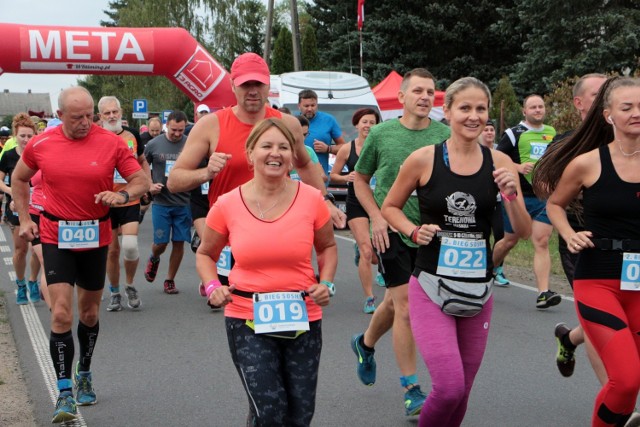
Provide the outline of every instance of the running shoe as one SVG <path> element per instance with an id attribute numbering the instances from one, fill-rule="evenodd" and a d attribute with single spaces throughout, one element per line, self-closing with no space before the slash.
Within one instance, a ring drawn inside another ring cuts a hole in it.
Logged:
<path id="1" fill-rule="evenodd" d="M 122 311 L 121 294 L 119 293 L 112 293 L 110 297 L 110 301 L 108 305 L 107 306 L 107 311 L 112 312 Z"/>
<path id="2" fill-rule="evenodd" d="M 545 309 L 557 305 L 561 302 L 561 296 L 555 292 L 549 290 L 540 293 L 538 297 L 537 296 L 536 308 L 541 309 Z"/>
<path id="3" fill-rule="evenodd" d="M 504 276 L 503 266 L 499 266 L 495 268 L 494 267 L 493 272 L 494 284 L 498 286 L 506 287 L 510 285 L 510 281 Z"/>
<path id="4" fill-rule="evenodd" d="M 180 291 L 176 288 L 175 283 L 173 280 L 165 280 L 164 285 L 164 292 L 168 294 L 178 294 L 179 292 Z"/>
<path id="5" fill-rule="evenodd" d="M 386 287 L 386 283 L 384 278 L 382 274 L 379 272 L 377 272 L 375 279 L 377 285 L 381 287 Z"/>
<path id="6" fill-rule="evenodd" d="M 16 302 L 19 305 L 24 305 L 28 304 L 27 289 L 27 285 L 25 284 L 19 284 L 17 289 Z"/>
<path id="7" fill-rule="evenodd" d="M 362 383 L 367 386 L 371 386 L 375 384 L 376 378 L 376 363 L 374 357 L 374 351 L 367 351 L 361 347 L 360 341 L 364 334 L 355 334 L 351 340 L 351 347 L 357 358 L 357 376 Z"/>
<path id="8" fill-rule="evenodd" d="M 75 420 L 77 415 L 77 410 L 76 401 L 70 391 L 61 392 L 57 400 L 55 407 L 54 415 L 52 421 L 55 424 Z"/>
<path id="9" fill-rule="evenodd" d="M 405 414 L 407 416 L 414 416 L 420 414 L 422 408 L 428 395 L 422 392 L 419 385 L 415 384 L 412 388 L 407 391 L 404 396 Z"/>
<path id="10" fill-rule="evenodd" d="M 557 345 L 557 351 L 556 360 L 558 369 L 563 377 L 569 377 L 573 374 L 575 366 L 575 357 L 574 355 L 575 349 L 569 349 L 562 344 L 562 338 L 570 333 L 571 329 L 564 323 L 558 323 L 555 327 L 555 334 Z"/>
<path id="11" fill-rule="evenodd" d="M 625 427 L 640 427 L 640 413 L 634 411 L 624 426 Z"/>
<path id="12" fill-rule="evenodd" d="M 354 262 L 356 267 L 358 267 L 359 266 L 360 256 L 359 248 L 357 244 L 358 243 L 354 243 L 354 249 L 355 253 Z"/>
<path id="13" fill-rule="evenodd" d="M 376 309 L 375 300 L 376 300 L 375 296 L 371 296 L 366 298 L 363 311 L 367 314 L 373 314 Z"/>
<path id="14" fill-rule="evenodd" d="M 159 265 L 160 259 L 161 258 L 155 258 L 152 256 L 150 256 L 147 263 L 145 271 L 145 279 L 150 283 L 154 281 L 156 277 Z"/>
<path id="15" fill-rule="evenodd" d="M 29 281 L 28 283 L 29 299 L 31 302 L 36 303 L 41 301 L 41 299 L 39 285 L 37 281 Z"/>
<path id="16" fill-rule="evenodd" d="M 138 295 L 138 293 L 137 289 L 133 286 L 127 286 L 129 285 L 125 286 L 125 292 L 127 296 L 127 303 L 128 307 L 132 309 L 136 309 L 140 307 L 141 305 L 141 301 Z"/>
<path id="17" fill-rule="evenodd" d="M 93 405 L 97 403 L 97 398 L 92 386 L 92 375 L 90 371 L 79 371 L 79 362 L 76 362 L 75 373 L 74 377 L 75 381 L 77 406 L 82 406 Z"/>

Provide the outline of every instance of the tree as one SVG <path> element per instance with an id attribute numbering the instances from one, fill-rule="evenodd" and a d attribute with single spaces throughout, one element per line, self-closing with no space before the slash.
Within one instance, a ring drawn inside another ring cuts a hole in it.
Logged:
<path id="1" fill-rule="evenodd" d="M 557 133 L 560 134 L 572 129 L 577 128 L 581 121 L 580 115 L 573 105 L 573 87 L 579 78 L 575 76 L 558 83 L 554 84 L 552 92 L 544 97 L 546 109 L 546 117 L 545 121 L 555 128 Z"/>
<path id="2" fill-rule="evenodd" d="M 292 36 L 290 31 L 286 28 L 282 27 L 274 43 L 273 54 L 271 64 L 271 74 L 280 74 L 293 71 L 294 69 L 292 49 Z"/>
<path id="3" fill-rule="evenodd" d="M 514 90 L 507 76 L 503 76 L 499 81 L 497 86 L 492 96 L 492 107 L 490 111 L 490 116 L 498 121 L 498 128 L 496 128 L 497 135 L 501 135 L 507 128 L 517 124 L 522 116 L 522 110 L 517 98 Z"/>
<path id="4" fill-rule="evenodd" d="M 317 42 L 315 34 L 315 29 L 309 24 L 305 26 L 302 38 L 302 62 L 304 70 L 320 70 L 321 68 L 320 62 L 318 54 Z"/>

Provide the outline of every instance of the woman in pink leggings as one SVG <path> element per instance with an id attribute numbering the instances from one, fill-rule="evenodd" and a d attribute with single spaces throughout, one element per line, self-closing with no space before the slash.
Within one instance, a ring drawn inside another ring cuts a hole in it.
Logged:
<path id="1" fill-rule="evenodd" d="M 572 253 L 579 253 L 574 276 L 574 290 L 577 313 L 582 326 L 604 364 L 608 380 L 596 398 L 592 418 L 592 426 L 624 426 L 634 409 L 640 385 L 640 79 L 623 77 L 609 79 L 602 87 L 588 115 L 575 133 L 552 148 L 539 164 L 535 175 L 540 177 L 534 184 L 540 196 L 550 196 L 547 206 L 548 216 Z M 582 192 L 585 230 L 576 232 L 568 222 L 565 208 Z"/>
<path id="2" fill-rule="evenodd" d="M 471 388 L 484 354 L 489 330 L 493 301 L 491 294 L 492 269 L 490 237 L 492 220 L 496 206 L 496 195 L 500 192 L 515 233 L 525 239 L 531 232 L 531 223 L 519 191 L 519 182 L 516 169 L 509 157 L 479 144 L 478 139 L 488 119 L 490 93 L 486 85 L 471 76 L 455 81 L 446 91 L 444 113 L 451 126 L 451 137 L 442 143 L 417 150 L 407 158 L 382 207 L 383 216 L 391 226 L 410 237 L 419 247 L 414 271 L 409 283 L 409 305 L 411 326 L 417 346 L 432 377 L 432 389 L 420 414 L 419 426 L 460 426 L 464 417 Z M 420 205 L 421 224 L 414 224 L 404 215 L 402 208 L 407 200 L 417 194 Z"/>

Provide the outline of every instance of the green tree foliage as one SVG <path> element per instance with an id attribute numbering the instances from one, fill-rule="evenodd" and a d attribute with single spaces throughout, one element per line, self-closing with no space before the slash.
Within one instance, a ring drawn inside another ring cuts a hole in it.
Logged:
<path id="1" fill-rule="evenodd" d="M 564 133 L 569 130 L 574 129 L 580 124 L 580 116 L 573 104 L 573 88 L 579 77 L 575 76 L 558 83 L 554 84 L 552 91 L 544 97 L 546 109 L 546 122 L 555 128 L 558 134 Z"/>
<path id="2" fill-rule="evenodd" d="M 304 70 L 321 70 L 320 60 L 318 54 L 317 42 L 314 28 L 309 24 L 305 26 L 302 38 L 302 64 Z"/>
<path id="3" fill-rule="evenodd" d="M 490 111 L 490 117 L 497 121 L 497 126 L 496 133 L 498 137 L 508 128 L 516 125 L 522 119 L 522 110 L 521 105 L 518 101 L 516 94 L 507 76 L 503 76 L 499 81 L 495 90 L 492 95 L 492 107 Z"/>
<path id="4" fill-rule="evenodd" d="M 293 47 L 291 32 L 287 28 L 282 27 L 274 43 L 271 65 L 270 70 L 272 74 L 280 74 L 293 71 L 294 70 L 293 55 L 292 51 Z"/>
<path id="5" fill-rule="evenodd" d="M 526 34 L 523 53 L 518 57 L 519 64 L 513 76 L 514 85 L 529 93 L 535 92 L 543 94 L 553 89 L 554 83 L 562 81 L 569 77 L 594 72 L 622 72 L 626 69 L 632 72 L 638 67 L 638 56 L 640 52 L 640 9 L 636 0 L 567 0 L 559 2 L 552 0 L 515 0 L 516 8 L 522 20 L 536 24 Z"/>

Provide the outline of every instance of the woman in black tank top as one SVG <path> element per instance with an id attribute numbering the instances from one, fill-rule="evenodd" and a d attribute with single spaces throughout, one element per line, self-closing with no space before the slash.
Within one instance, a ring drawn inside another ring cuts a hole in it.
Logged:
<path id="1" fill-rule="evenodd" d="M 453 83 L 446 91 L 444 112 L 451 126 L 451 137 L 442 143 L 417 150 L 406 159 L 382 206 L 382 214 L 391 227 L 408 236 L 419 245 L 414 273 L 409 282 L 409 313 L 415 342 L 430 372 L 433 387 L 441 393 L 430 393 L 420 414 L 419 426 L 459 426 L 463 421 L 471 388 L 485 351 L 493 303 L 490 288 L 492 276 L 490 236 L 497 195 L 500 191 L 516 235 L 526 239 L 531 231 L 531 222 L 520 193 L 518 176 L 515 166 L 507 155 L 481 146 L 478 139 L 488 119 L 490 93 L 486 85 L 471 76 Z M 449 310 L 446 300 L 438 296 L 445 282 L 466 294 L 477 293 L 482 294 L 474 315 L 464 310 L 457 311 Z M 422 224 L 413 224 L 402 211 L 408 197 L 418 197 Z"/>
<path id="2" fill-rule="evenodd" d="M 371 266 L 372 262 L 377 264 L 377 259 L 373 255 L 373 250 L 369 234 L 369 218 L 367 213 L 357 200 L 353 185 L 356 164 L 365 141 L 371 127 L 380 122 L 379 112 L 369 108 L 364 108 L 356 111 L 352 118 L 352 123 L 358 131 L 358 136 L 351 142 L 342 146 L 336 155 L 336 159 L 330 174 L 331 183 L 347 184 L 347 198 L 346 202 L 347 210 L 347 223 L 356 241 L 356 263 L 365 299 L 363 311 L 368 314 L 374 313 L 376 306 L 372 288 L 373 276 Z M 346 165 L 349 174 L 343 175 L 342 171 Z"/>
<path id="3" fill-rule="evenodd" d="M 549 196 L 547 207 L 549 218 L 567 244 L 569 251 L 579 254 L 573 283 L 578 317 L 589 340 L 602 360 L 606 371 L 607 381 L 595 399 L 592 426 L 624 425 L 632 414 L 640 388 L 640 270 L 640 80 L 636 78 L 615 78 L 605 81 L 589 113 L 577 131 L 570 137 L 551 147 L 551 152 L 538 164 L 534 178 L 534 187 L 541 197 Z M 582 191 L 583 195 L 584 231 L 575 231 L 567 219 L 566 208 L 578 195 Z"/>

